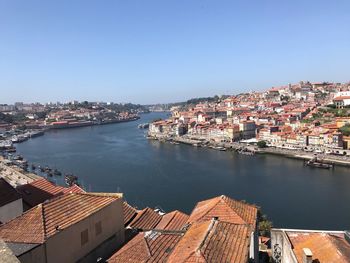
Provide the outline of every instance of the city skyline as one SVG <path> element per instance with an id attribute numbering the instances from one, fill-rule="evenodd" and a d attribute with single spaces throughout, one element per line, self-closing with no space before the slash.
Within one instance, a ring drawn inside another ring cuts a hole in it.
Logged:
<path id="1" fill-rule="evenodd" d="M 0 54 L 2 58 L 0 62 L 0 86 L 1 94 L 0 103 L 65 101 L 75 100 L 129 102 L 144 104 L 166 103 L 182 101 L 192 98 L 244 92 L 254 90 L 261 91 L 270 87 L 299 82 L 300 80 L 345 82 L 349 80 L 346 69 L 350 54 L 346 52 L 350 42 L 347 26 L 350 22 L 347 12 L 349 5 L 346 1 L 331 3 L 327 1 L 316 1 L 285 3 L 275 1 L 247 3 L 223 1 L 219 4 L 213 1 L 203 1 L 164 3 L 160 1 L 138 2 L 105 2 L 101 6 L 91 1 L 50 3 L 39 1 L 28 3 L 13 1 L 0 3 L 1 16 L 0 31 Z"/>

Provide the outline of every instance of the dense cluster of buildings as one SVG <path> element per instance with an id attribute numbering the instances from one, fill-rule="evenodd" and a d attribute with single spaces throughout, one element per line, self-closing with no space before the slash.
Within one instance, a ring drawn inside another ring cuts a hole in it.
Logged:
<path id="1" fill-rule="evenodd" d="M 184 135 L 217 142 L 230 142 L 251 139 L 250 141 L 265 141 L 270 146 L 293 149 L 306 149 L 344 154 L 348 153 L 342 149 L 350 149 L 350 138 L 347 134 L 343 134 L 340 129 L 344 126 L 350 124 L 350 84 L 330 83 L 319 83 L 301 82 L 297 84 L 275 87 L 263 92 L 253 92 L 241 94 L 212 102 L 205 102 L 185 108 L 172 107 L 172 115 L 169 119 L 156 121 L 150 125 L 149 134 L 153 136 L 180 136 Z"/>
<path id="2" fill-rule="evenodd" d="M 24 126 L 30 129 L 51 128 L 60 128 L 90 125 L 108 123 L 129 120 L 137 117 L 138 112 L 142 112 L 143 108 L 130 108 L 122 105 L 118 107 L 111 103 L 104 103 L 100 102 L 96 103 L 85 102 L 81 103 L 75 101 L 63 104 L 59 103 L 49 103 L 45 105 L 38 103 L 25 104 L 18 102 L 13 105 L 0 105 L 0 112 L 2 115 L 2 120 L 0 117 L 0 133 L 10 130 L 15 127 L 22 127 Z M 119 109 L 123 107 L 123 111 Z"/>

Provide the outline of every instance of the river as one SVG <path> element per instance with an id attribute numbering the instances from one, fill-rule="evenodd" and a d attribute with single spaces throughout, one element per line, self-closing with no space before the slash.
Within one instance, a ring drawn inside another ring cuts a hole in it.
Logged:
<path id="1" fill-rule="evenodd" d="M 277 156 L 267 155 L 244 156 L 231 152 L 224 152 L 184 145 L 176 145 L 147 140 L 144 136 L 145 131 L 137 128 L 138 124 L 165 117 L 165 113 L 142 114 L 140 120 L 131 122 L 61 130 L 49 131 L 43 136 L 32 139 L 17 145 L 17 150 L 31 163 L 55 167 L 63 172 L 72 173 L 78 176 L 82 185 L 87 191 L 104 192 L 122 192 L 129 203 L 140 208 L 159 206 L 166 211 L 177 209 L 189 213 L 198 201 L 222 194 L 260 206 L 263 212 L 272 220 L 275 227 L 313 229 L 326 229 L 339 230 L 350 229 L 350 168 L 337 167 L 333 170 L 325 170 L 303 166 L 302 161 Z M 63 179 L 57 176 L 52 179 L 62 185 Z"/>

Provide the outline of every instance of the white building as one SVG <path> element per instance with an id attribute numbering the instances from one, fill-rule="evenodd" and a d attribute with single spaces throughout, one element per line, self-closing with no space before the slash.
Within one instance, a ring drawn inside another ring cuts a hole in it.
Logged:
<path id="1" fill-rule="evenodd" d="M 335 104 L 337 108 L 344 108 L 342 107 L 350 105 L 350 91 L 347 91 L 343 92 L 339 92 L 335 95 L 333 99 L 333 103 Z"/>

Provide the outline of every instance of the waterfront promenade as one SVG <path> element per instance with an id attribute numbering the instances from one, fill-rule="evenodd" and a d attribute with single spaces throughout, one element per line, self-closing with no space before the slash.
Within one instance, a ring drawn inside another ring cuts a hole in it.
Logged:
<path id="1" fill-rule="evenodd" d="M 198 147 L 214 148 L 223 149 L 219 147 L 223 147 L 227 150 L 232 150 L 237 151 L 242 149 L 248 152 L 259 154 L 269 154 L 278 155 L 284 157 L 299 159 L 307 161 L 312 159 L 316 157 L 323 160 L 323 162 L 333 164 L 345 166 L 350 167 L 350 156 L 332 155 L 321 153 L 307 152 L 307 151 L 292 149 L 288 149 L 273 147 L 259 148 L 256 146 L 245 143 L 239 142 L 216 142 L 208 140 L 206 138 L 198 136 L 198 137 L 192 135 L 190 136 L 171 136 L 157 135 L 155 136 L 149 136 L 149 140 L 150 139 L 158 140 L 162 142 L 175 142 L 193 146 Z"/>
<path id="2" fill-rule="evenodd" d="M 1 155 L 0 157 L 0 176 L 8 181 L 12 186 L 17 187 L 17 186 L 30 183 L 41 178 L 41 177 L 37 175 L 32 173 L 28 173 L 16 166 L 9 165 L 7 161 Z"/>

